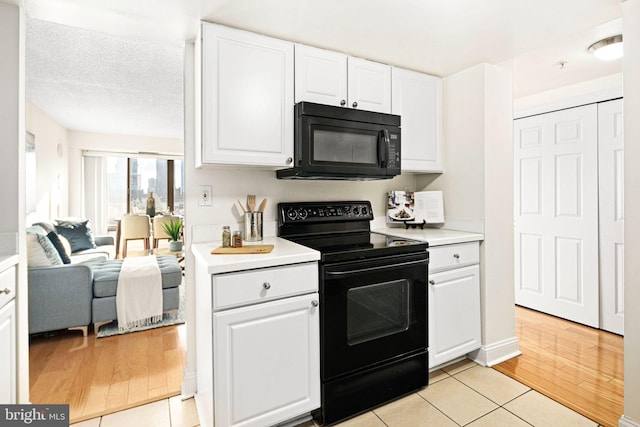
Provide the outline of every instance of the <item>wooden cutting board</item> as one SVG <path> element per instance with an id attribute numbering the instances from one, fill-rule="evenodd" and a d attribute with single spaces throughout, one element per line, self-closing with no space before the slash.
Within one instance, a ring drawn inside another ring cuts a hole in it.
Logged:
<path id="1" fill-rule="evenodd" d="M 212 254 L 266 254 L 271 252 L 275 245 L 247 245 L 238 248 L 228 247 L 219 247 L 210 252 Z"/>

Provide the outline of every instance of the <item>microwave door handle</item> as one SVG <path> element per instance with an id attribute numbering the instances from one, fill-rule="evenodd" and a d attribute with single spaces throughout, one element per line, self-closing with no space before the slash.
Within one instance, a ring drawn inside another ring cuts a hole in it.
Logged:
<path id="1" fill-rule="evenodd" d="M 381 167 L 386 167 L 390 145 L 390 140 L 389 133 L 388 129 L 383 129 L 379 132 L 378 139 L 378 150 L 380 161 Z"/>

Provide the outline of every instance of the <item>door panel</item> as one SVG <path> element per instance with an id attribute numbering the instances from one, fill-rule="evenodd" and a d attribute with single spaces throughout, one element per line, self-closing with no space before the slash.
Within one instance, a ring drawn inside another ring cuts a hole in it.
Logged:
<path id="1" fill-rule="evenodd" d="M 601 328 L 614 333 L 623 334 L 624 330 L 624 178 L 624 146 L 622 100 L 616 100 L 598 104 L 599 122 L 599 185 L 600 189 L 599 206 L 600 271 L 601 293 Z"/>
<path id="2" fill-rule="evenodd" d="M 521 276 L 519 277 L 520 289 L 542 295 L 542 235 L 520 234 L 520 266 Z"/>
<path id="3" fill-rule="evenodd" d="M 581 154 L 566 154 L 564 155 L 556 156 L 555 164 L 556 168 L 555 174 L 556 178 L 556 217 L 573 217 L 577 218 L 581 217 L 582 173 L 581 158 Z"/>
<path id="4" fill-rule="evenodd" d="M 516 303 L 528 307 L 595 327 L 599 325 L 598 253 L 597 106 L 590 105 L 526 118 L 514 121 L 515 209 Z"/>
<path id="5" fill-rule="evenodd" d="M 542 158 L 528 158 L 521 161 L 521 178 L 522 196 L 520 206 L 520 213 L 530 215 L 542 215 Z"/>

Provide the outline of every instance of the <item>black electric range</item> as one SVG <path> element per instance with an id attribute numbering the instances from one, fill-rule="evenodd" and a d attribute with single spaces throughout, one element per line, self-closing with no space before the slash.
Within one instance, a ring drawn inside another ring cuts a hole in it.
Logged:
<path id="1" fill-rule="evenodd" d="M 427 316 L 428 243 L 370 231 L 370 221 L 374 219 L 370 202 L 366 201 L 317 202 L 283 203 L 278 205 L 279 223 L 278 236 L 317 250 L 321 253 L 318 275 L 319 283 L 321 408 L 313 414 L 321 424 L 333 424 L 426 386 L 428 382 Z"/>

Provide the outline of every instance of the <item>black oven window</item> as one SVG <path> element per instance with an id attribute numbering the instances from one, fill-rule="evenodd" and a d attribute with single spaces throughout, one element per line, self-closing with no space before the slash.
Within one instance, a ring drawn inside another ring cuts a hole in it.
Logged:
<path id="1" fill-rule="evenodd" d="M 313 129 L 313 161 L 320 161 L 346 163 L 377 164 L 377 135 L 353 132 L 349 134 L 343 130 L 339 132 L 330 130 L 320 129 Z"/>
<path id="2" fill-rule="evenodd" d="M 410 298 L 409 294 L 410 284 L 406 279 L 397 280 L 369 285 L 350 289 L 347 293 L 347 341 L 350 346 L 408 330 L 410 319 Z"/>

